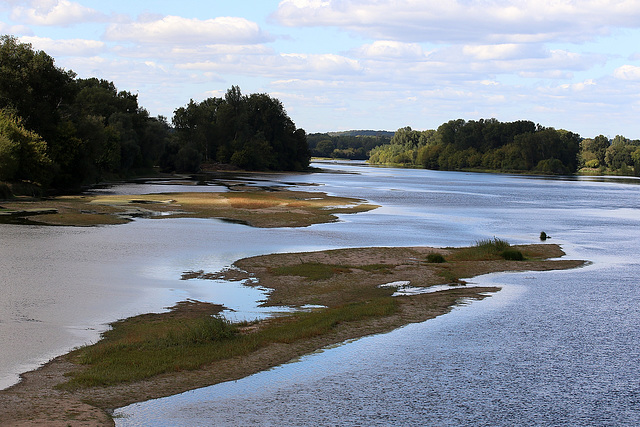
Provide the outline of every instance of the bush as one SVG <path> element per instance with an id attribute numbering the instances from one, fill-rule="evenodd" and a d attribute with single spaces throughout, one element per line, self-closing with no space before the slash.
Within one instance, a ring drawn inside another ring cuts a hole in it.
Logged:
<path id="1" fill-rule="evenodd" d="M 4 183 L 0 183 L 0 200 L 6 200 L 12 198 L 13 195 L 11 190 L 8 185 Z"/>
<path id="2" fill-rule="evenodd" d="M 510 248 L 510 244 L 506 241 L 495 237 L 492 239 L 487 239 L 476 241 L 475 245 L 462 249 L 454 254 L 455 259 L 476 260 L 494 260 L 502 258 L 502 252 Z"/>
<path id="3" fill-rule="evenodd" d="M 548 237 L 546 233 L 547 232 L 542 231 L 540 234 L 540 240 L 542 241 L 546 241 Z"/>
<path id="4" fill-rule="evenodd" d="M 437 253 L 431 253 L 427 255 L 427 262 L 432 263 L 444 263 L 445 261 L 445 259 L 441 254 Z"/>
<path id="5" fill-rule="evenodd" d="M 492 239 L 480 240 L 476 242 L 476 247 L 484 249 L 488 251 L 502 251 L 508 249 L 511 245 L 506 241 L 495 237 Z"/>
<path id="6" fill-rule="evenodd" d="M 521 261 L 525 259 L 523 255 L 520 251 L 513 249 L 507 249 L 502 252 L 501 255 L 505 260 Z"/>

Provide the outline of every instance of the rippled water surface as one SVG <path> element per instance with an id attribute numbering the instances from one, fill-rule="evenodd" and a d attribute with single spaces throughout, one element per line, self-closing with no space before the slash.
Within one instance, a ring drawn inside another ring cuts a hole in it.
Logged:
<path id="1" fill-rule="evenodd" d="M 117 410 L 117 425 L 635 425 L 640 423 L 640 378 L 639 367 L 640 286 L 640 202 L 638 180 L 548 179 L 513 176 L 363 167 L 325 163 L 328 172 L 308 175 L 272 175 L 254 178 L 257 186 L 272 180 L 301 184 L 300 188 L 364 198 L 382 207 L 372 212 L 344 217 L 342 222 L 297 229 L 262 230 L 213 220 L 139 220 L 123 226 L 84 229 L 0 225 L 2 286 L 3 298 L 0 303 L 0 376 L 8 383 L 22 368 L 94 338 L 106 322 L 135 313 L 158 310 L 188 297 L 218 302 L 251 315 L 261 291 L 200 280 L 180 281 L 183 270 L 215 271 L 242 257 L 262 253 L 356 246 L 415 245 L 457 246 L 496 236 L 514 243 L 532 243 L 543 229 L 573 258 L 591 260 L 592 265 L 572 271 L 488 275 L 475 280 L 483 284 L 499 284 L 504 289 L 486 300 L 457 308 L 450 314 L 386 334 L 365 338 L 311 355 L 295 362 L 237 381 Z"/>

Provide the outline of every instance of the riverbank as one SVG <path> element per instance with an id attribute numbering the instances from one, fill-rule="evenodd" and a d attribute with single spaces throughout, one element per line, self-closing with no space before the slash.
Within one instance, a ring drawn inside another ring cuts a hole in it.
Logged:
<path id="1" fill-rule="evenodd" d="M 0 419 L 12 425 L 113 425 L 108 413 L 112 409 L 132 403 L 174 394 L 191 389 L 240 378 L 280 364 L 328 345 L 371 334 L 386 332 L 410 323 L 423 321 L 445 313 L 462 300 L 470 298 L 481 299 L 499 289 L 453 286 L 448 290 L 410 295 L 393 296 L 401 282 L 410 282 L 411 286 L 425 288 L 435 285 L 453 283 L 460 286 L 463 278 L 499 271 L 547 270 L 572 268 L 582 265 L 583 261 L 567 260 L 548 260 L 565 254 L 557 245 L 511 246 L 524 255 L 525 261 L 507 261 L 498 252 L 488 255 L 474 248 L 364 248 L 290 254 L 278 254 L 247 258 L 236 262 L 234 268 L 223 272 L 185 272 L 184 280 L 215 278 L 245 280 L 248 285 L 257 285 L 271 289 L 266 305 L 285 305 L 301 308 L 311 303 L 316 308 L 311 311 L 242 325 L 230 339 L 242 341 L 249 337 L 258 337 L 296 325 L 294 329 L 305 333 L 286 339 L 276 334 L 246 354 L 215 360 L 188 370 L 179 366 L 143 379 L 127 380 L 105 386 L 84 386 L 74 379 L 80 378 L 96 366 L 88 353 L 109 344 L 109 336 L 97 344 L 55 359 L 39 369 L 23 375 L 22 382 L 0 393 Z M 149 325 L 171 318 L 198 319 L 209 318 L 221 308 L 205 303 L 182 303 L 168 313 L 139 316 L 114 324 L 114 330 L 127 325 Z M 387 309 L 364 313 L 360 309 L 374 301 Z M 309 319 L 325 326 L 319 329 L 308 327 Z M 335 313 L 342 313 L 343 317 L 325 324 Z M 436 253 L 442 256 L 446 262 L 434 262 Z M 186 349 L 200 347 L 196 341 L 195 346 L 181 345 Z"/>

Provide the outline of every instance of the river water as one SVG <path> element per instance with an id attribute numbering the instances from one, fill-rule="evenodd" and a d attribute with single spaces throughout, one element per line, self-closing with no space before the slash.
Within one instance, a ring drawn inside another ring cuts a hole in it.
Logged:
<path id="1" fill-rule="evenodd" d="M 324 173 L 305 175 L 264 175 L 256 185 L 276 181 L 300 184 L 300 188 L 364 198 L 383 207 L 371 212 L 343 217 L 341 222 L 298 229 L 256 229 L 214 220 L 139 220 L 124 226 L 81 228 L 0 225 L 2 286 L 3 298 L 0 302 L 0 374 L 6 384 L 15 381 L 15 374 L 73 346 L 95 339 L 106 323 L 122 316 L 157 310 L 189 297 L 224 304 L 236 310 L 235 316 L 256 317 L 255 300 L 262 298 L 261 290 L 202 280 L 179 281 L 183 270 L 215 271 L 242 257 L 263 253 L 356 246 L 463 245 L 494 236 L 516 243 L 533 243 L 543 229 L 573 258 L 591 260 L 590 266 L 569 271 L 495 274 L 474 279 L 477 284 L 502 286 L 502 290 L 485 300 L 464 305 L 439 318 L 323 350 L 296 361 L 244 379 L 116 410 L 117 425 L 636 425 L 640 423 L 640 248 L 640 201 L 638 180 L 579 178 L 554 179 L 371 167 L 327 162 Z"/>

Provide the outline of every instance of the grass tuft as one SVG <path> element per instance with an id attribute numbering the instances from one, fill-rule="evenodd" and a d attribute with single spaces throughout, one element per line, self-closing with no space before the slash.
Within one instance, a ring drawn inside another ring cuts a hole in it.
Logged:
<path id="1" fill-rule="evenodd" d="M 427 262 L 432 263 L 442 263 L 446 262 L 445 258 L 439 253 L 431 253 L 427 255 Z"/>
<path id="2" fill-rule="evenodd" d="M 473 260 L 493 260 L 502 258 L 502 253 L 510 248 L 510 244 L 506 241 L 495 237 L 492 239 L 477 240 L 475 245 L 461 250 L 456 253 L 456 259 Z"/>
<path id="3" fill-rule="evenodd" d="M 505 249 L 501 254 L 501 256 L 506 260 L 521 261 L 525 260 L 523 255 L 520 251 L 514 249 Z"/>

